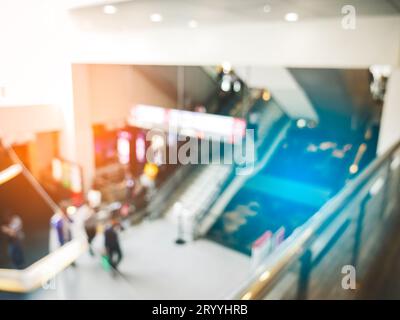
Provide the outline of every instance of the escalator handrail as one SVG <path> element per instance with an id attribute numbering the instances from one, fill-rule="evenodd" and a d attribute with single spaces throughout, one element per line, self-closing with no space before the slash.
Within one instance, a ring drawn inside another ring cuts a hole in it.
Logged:
<path id="1" fill-rule="evenodd" d="M 291 124 L 289 120 L 281 129 L 279 134 L 274 139 L 270 146 L 269 150 L 264 154 L 262 158 L 257 161 L 251 175 L 241 175 L 237 176 L 233 170 L 228 184 L 220 190 L 224 190 L 219 194 L 217 199 L 211 206 L 207 214 L 202 220 L 197 222 L 196 231 L 197 236 L 203 236 L 207 233 L 229 203 L 245 183 L 265 167 L 266 163 L 271 159 L 275 151 L 279 146 L 285 137 L 287 132 Z"/>
<path id="2" fill-rule="evenodd" d="M 52 209 L 54 214 L 58 213 L 62 210 L 60 208 L 47 193 L 41 185 L 27 168 L 21 160 L 13 149 L 12 147 L 5 147 L 6 151 L 8 152 L 10 157 L 13 162 L 21 166 L 23 174 L 34 188 L 40 195 L 44 200 Z"/>
<path id="3" fill-rule="evenodd" d="M 58 273 L 62 271 L 72 263 L 83 253 L 87 250 L 87 240 L 82 238 L 73 240 L 65 244 L 25 269 L 21 270 L 11 269 L 0 269 L 0 291 L 19 293 L 28 293 L 34 290 L 45 286 L 49 280 L 53 279 Z"/>
<path id="4" fill-rule="evenodd" d="M 255 274 L 242 285 L 239 290 L 236 290 L 229 298 L 246 300 L 262 298 L 268 290 L 279 278 L 286 268 L 290 264 L 300 257 L 301 253 L 306 249 L 321 228 L 327 223 L 332 223 L 328 221 L 344 207 L 355 194 L 359 191 L 373 178 L 375 173 L 387 163 L 393 160 L 393 156 L 400 156 L 400 141 L 399 141 L 382 155 L 374 160 L 359 176 L 352 180 L 334 197 L 329 201 L 311 218 L 301 227 L 298 229 L 281 244 L 278 250 L 274 251 L 271 255 L 267 257 L 263 265 L 258 268 Z"/>

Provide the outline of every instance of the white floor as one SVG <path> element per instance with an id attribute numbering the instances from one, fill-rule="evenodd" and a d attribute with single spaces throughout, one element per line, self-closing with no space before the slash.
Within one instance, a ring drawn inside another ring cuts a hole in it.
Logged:
<path id="1" fill-rule="evenodd" d="M 86 254 L 79 259 L 76 267 L 70 267 L 58 276 L 53 283 L 49 284 L 48 289 L 40 289 L 32 295 L 32 299 L 221 299 L 225 298 L 241 285 L 249 274 L 250 270 L 250 261 L 249 257 L 210 241 L 201 239 L 181 246 L 175 244 L 176 234 L 176 226 L 166 219 L 146 221 L 125 231 L 121 235 L 121 240 L 124 257 L 119 268 L 123 275 L 114 277 L 102 268 L 99 256 L 93 258 Z M 95 241 L 96 252 L 101 252 L 103 240 L 100 236 Z"/>

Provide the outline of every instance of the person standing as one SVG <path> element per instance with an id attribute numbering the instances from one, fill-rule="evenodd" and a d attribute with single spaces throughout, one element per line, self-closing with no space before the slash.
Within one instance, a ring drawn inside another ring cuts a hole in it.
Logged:
<path id="1" fill-rule="evenodd" d="M 15 268 L 22 269 L 24 262 L 24 256 L 22 244 L 22 241 L 24 237 L 23 228 L 23 224 L 21 219 L 18 215 L 14 214 L 9 216 L 7 225 L 2 226 L 1 231 L 6 235 L 8 242 L 8 253 L 11 260 Z"/>
<path id="2" fill-rule="evenodd" d="M 70 224 L 74 221 L 62 210 L 60 214 L 53 221 L 57 234 L 59 245 L 62 246 L 66 243 L 72 240 L 72 234 Z"/>
<path id="3" fill-rule="evenodd" d="M 68 215 L 66 211 L 62 210 L 59 211 L 61 212 L 57 214 L 52 218 L 51 222 L 56 230 L 58 241 L 60 247 L 72 240 L 72 236 L 71 225 L 73 221 Z M 76 267 L 76 263 L 72 261 L 71 266 Z"/>
<path id="4" fill-rule="evenodd" d="M 94 256 L 94 252 L 92 246 L 93 239 L 94 239 L 97 233 L 97 221 L 96 214 L 94 209 L 90 208 L 89 214 L 84 223 L 84 226 L 87 237 L 89 248 L 89 252 L 91 256 Z"/>

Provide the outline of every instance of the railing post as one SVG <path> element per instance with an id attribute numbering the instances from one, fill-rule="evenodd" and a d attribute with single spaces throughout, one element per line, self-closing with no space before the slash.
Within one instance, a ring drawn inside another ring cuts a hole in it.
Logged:
<path id="1" fill-rule="evenodd" d="M 394 157 L 390 156 L 387 165 L 386 172 L 385 183 L 383 189 L 383 194 L 381 208 L 381 212 L 379 216 L 382 219 L 384 216 L 385 210 L 387 209 L 388 197 L 389 188 L 391 183 L 391 164 L 393 160 L 393 158 Z"/>
<path id="2" fill-rule="evenodd" d="M 355 235 L 355 239 L 353 251 L 352 264 L 356 268 L 360 247 L 363 228 L 363 223 L 365 215 L 366 210 L 366 206 L 370 198 L 370 194 L 368 193 L 363 199 L 361 202 L 360 207 L 360 211 L 357 218 L 357 222 Z"/>
<path id="3" fill-rule="evenodd" d="M 300 259 L 301 264 L 300 269 L 298 288 L 297 299 L 302 300 L 303 300 L 307 299 L 308 294 L 309 276 L 311 271 L 312 261 L 312 253 L 310 249 L 307 249 L 306 251 Z"/>

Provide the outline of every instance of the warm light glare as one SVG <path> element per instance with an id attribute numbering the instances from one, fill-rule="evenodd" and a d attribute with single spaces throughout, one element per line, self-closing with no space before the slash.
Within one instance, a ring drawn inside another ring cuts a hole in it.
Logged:
<path id="1" fill-rule="evenodd" d="M 107 5 L 103 7 L 103 12 L 106 14 L 114 14 L 118 11 L 116 7 L 112 5 Z"/>
<path id="2" fill-rule="evenodd" d="M 150 20 L 153 22 L 161 22 L 163 19 L 162 15 L 158 13 L 154 13 L 150 15 Z"/>
<path id="3" fill-rule="evenodd" d="M 242 298 L 242 300 L 250 300 L 252 296 L 252 293 L 251 292 L 247 292 Z"/>
<path id="4" fill-rule="evenodd" d="M 198 26 L 198 22 L 195 20 L 190 20 L 188 23 L 189 28 L 197 28 Z"/>
<path id="5" fill-rule="evenodd" d="M 222 64 L 222 68 L 224 73 L 229 73 L 232 69 L 232 64 L 230 62 L 226 61 L 225 60 Z"/>
<path id="6" fill-rule="evenodd" d="M 263 100 L 265 101 L 269 101 L 271 97 L 271 95 L 269 91 L 268 90 L 264 90 L 263 94 L 262 95 Z"/>
<path id="7" fill-rule="evenodd" d="M 159 171 L 158 166 L 153 163 L 146 163 L 145 167 L 144 168 L 144 172 L 146 176 L 153 180 L 155 179 Z"/>
<path id="8" fill-rule="evenodd" d="M 259 277 L 260 281 L 265 281 L 270 277 L 270 273 L 269 271 L 265 271 L 260 277 L 260 279 Z"/>
<path id="9" fill-rule="evenodd" d="M 291 12 L 292 13 L 287 13 L 285 16 L 285 20 L 289 22 L 294 22 L 298 21 L 299 17 L 297 13 Z"/>
<path id="10" fill-rule="evenodd" d="M 14 164 L 16 165 L 12 165 L 6 169 L 0 172 L 0 185 L 12 179 L 22 172 L 22 167 L 18 164 Z"/>

